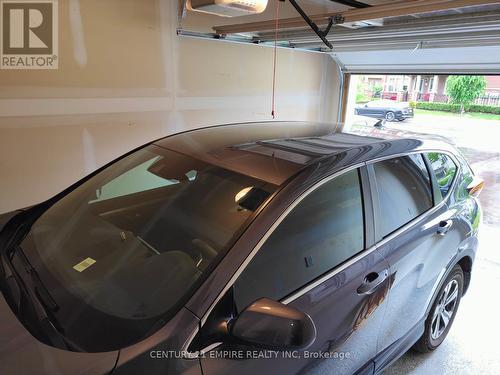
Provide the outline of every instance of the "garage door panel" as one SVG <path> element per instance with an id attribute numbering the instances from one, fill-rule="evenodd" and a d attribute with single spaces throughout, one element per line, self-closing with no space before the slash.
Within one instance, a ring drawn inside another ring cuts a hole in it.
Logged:
<path id="1" fill-rule="evenodd" d="M 500 72 L 500 45 L 471 47 L 437 48 L 427 48 L 416 45 L 414 49 L 402 49 L 398 50 L 388 49 L 332 52 L 334 56 L 343 66 L 345 72 L 350 73 L 434 73 L 446 73 L 494 74 Z"/>

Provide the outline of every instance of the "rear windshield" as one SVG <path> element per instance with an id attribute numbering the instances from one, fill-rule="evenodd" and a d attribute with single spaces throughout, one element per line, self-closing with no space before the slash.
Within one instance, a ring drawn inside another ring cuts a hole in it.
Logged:
<path id="1" fill-rule="evenodd" d="M 70 346 L 76 350 L 93 352 L 115 350 L 132 344 L 148 336 L 161 327 L 184 303 L 198 283 L 242 231 L 252 214 L 275 189 L 274 185 L 243 175 L 155 146 L 149 146 L 122 159 L 85 182 L 57 202 L 36 221 L 21 246 L 57 305 L 53 319 Z"/>

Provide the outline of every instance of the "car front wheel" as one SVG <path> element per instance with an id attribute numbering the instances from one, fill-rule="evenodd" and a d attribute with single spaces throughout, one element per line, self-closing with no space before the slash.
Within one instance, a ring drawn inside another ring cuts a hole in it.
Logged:
<path id="1" fill-rule="evenodd" d="M 460 266 L 456 265 L 442 286 L 432 306 L 425 323 L 425 329 L 424 333 L 414 346 L 414 349 L 423 353 L 435 350 L 445 339 L 453 323 L 463 292 L 463 283 L 464 277 L 463 272 Z"/>
<path id="2" fill-rule="evenodd" d="M 385 119 L 390 122 L 394 120 L 395 119 L 395 115 L 394 112 L 387 112 L 385 116 Z"/>

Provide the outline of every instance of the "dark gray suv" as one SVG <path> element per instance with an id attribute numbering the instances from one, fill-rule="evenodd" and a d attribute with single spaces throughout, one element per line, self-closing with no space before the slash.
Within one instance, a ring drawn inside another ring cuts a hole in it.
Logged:
<path id="1" fill-rule="evenodd" d="M 381 139 L 336 132 L 323 124 L 274 122 L 228 125 L 195 130 L 163 138 L 124 155 L 45 202 L 0 216 L 0 287 L 0 374 L 216 374 L 297 373 L 378 374 L 411 347 L 424 352 L 436 349 L 446 337 L 468 285 L 478 243 L 477 236 L 481 213 L 477 198 L 483 186 L 458 151 L 446 143 L 413 139 Z"/>

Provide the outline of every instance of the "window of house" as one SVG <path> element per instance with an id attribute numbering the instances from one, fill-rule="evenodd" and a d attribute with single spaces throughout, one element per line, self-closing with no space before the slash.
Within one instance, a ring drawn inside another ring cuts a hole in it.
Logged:
<path id="1" fill-rule="evenodd" d="M 423 79 L 421 79 L 420 84 L 419 91 L 422 92 L 424 91 L 425 80 Z"/>
<path id="2" fill-rule="evenodd" d="M 236 281 L 233 289 L 236 306 L 240 311 L 259 298 L 266 297 L 276 300 L 282 299 L 363 250 L 364 246 L 364 227 L 361 191 L 358 171 L 354 170 L 345 173 L 326 183 L 310 194 L 297 205 L 280 224 L 261 248 Z"/>

